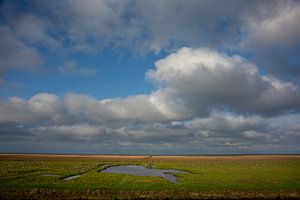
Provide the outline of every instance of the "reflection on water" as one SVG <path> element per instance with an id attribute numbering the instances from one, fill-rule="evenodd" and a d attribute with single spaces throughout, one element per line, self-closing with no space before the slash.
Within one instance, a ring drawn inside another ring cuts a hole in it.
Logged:
<path id="1" fill-rule="evenodd" d="M 127 165 L 123 166 L 113 166 L 106 169 L 100 172 L 107 173 L 126 174 L 138 176 L 156 176 L 161 177 L 169 181 L 169 182 L 176 183 L 177 177 L 173 175 L 174 173 L 189 174 L 191 174 L 189 172 L 177 170 L 169 169 L 163 170 L 150 168 L 146 168 L 142 166 L 134 165 Z"/>
<path id="2" fill-rule="evenodd" d="M 62 179 L 65 180 L 70 180 L 80 177 L 82 175 L 73 175 L 75 176 L 70 176 L 66 178 Z"/>

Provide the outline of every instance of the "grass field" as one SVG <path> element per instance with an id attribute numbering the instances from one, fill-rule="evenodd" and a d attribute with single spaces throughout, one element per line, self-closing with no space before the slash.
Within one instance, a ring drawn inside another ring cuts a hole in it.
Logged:
<path id="1" fill-rule="evenodd" d="M 300 198 L 300 156 L 294 155 L 285 156 L 281 155 L 243 156 L 109 156 L 55 155 L 34 155 L 26 154 L 22 155 L 2 154 L 0 158 L 0 199 L 20 199 L 24 198 L 39 199 L 62 199 L 73 198 L 105 199 L 164 198 L 174 199 L 193 198 L 258 198 Z M 146 167 L 152 166 L 159 169 L 175 169 L 188 171 L 192 174 L 176 174 L 178 181 L 175 185 L 159 177 L 145 177 L 117 174 L 107 174 L 99 172 L 105 165 L 124 165 L 131 164 L 142 165 Z M 79 178 L 67 181 L 62 179 L 77 174 L 82 174 Z M 46 174 L 60 175 L 56 177 L 42 176 Z"/>

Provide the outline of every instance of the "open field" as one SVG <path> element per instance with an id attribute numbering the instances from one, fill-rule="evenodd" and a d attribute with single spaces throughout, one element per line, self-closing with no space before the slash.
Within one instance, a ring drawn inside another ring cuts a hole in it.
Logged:
<path id="1" fill-rule="evenodd" d="M 44 199 L 65 199 L 84 198 L 97 199 L 162 198 L 178 199 L 189 198 L 258 198 L 300 198 L 300 155 L 260 155 L 238 156 L 121 156 L 99 155 L 55 155 L 33 154 L 0 154 L 0 199 L 19 199 L 23 198 Z M 174 169 L 188 171 L 192 174 L 176 174 L 178 181 L 175 185 L 160 177 L 146 177 L 118 174 L 108 174 L 99 172 L 108 165 L 128 165 L 131 164 L 139 165 L 161 169 Z M 66 181 L 64 178 L 81 174 L 79 178 Z M 42 176 L 51 174 L 55 176 Z"/>

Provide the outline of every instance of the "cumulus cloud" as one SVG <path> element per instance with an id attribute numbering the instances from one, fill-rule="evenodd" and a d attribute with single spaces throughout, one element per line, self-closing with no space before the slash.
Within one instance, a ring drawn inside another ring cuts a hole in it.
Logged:
<path id="1" fill-rule="evenodd" d="M 194 48 L 205 47 L 228 51 L 240 51 L 253 54 L 252 60 L 256 62 L 263 60 L 262 66 L 266 66 L 267 71 L 280 78 L 293 77 L 299 78 L 299 63 L 289 58 L 283 51 L 292 48 L 299 48 L 299 27 L 298 22 L 300 6 L 299 1 L 240 1 L 232 0 L 224 2 L 216 1 L 201 1 L 193 0 L 186 2 L 178 0 L 148 1 L 144 2 L 132 0 L 121 1 L 97 1 L 91 0 L 84 2 L 77 0 L 73 1 L 69 0 L 61 1 L 56 0 L 52 1 L 36 1 L 26 2 L 27 10 L 18 9 L 14 3 L 8 1 L 2 4 L 2 12 L 4 17 L 3 26 L 8 27 L 15 39 L 23 44 L 23 48 L 32 57 L 37 58 L 37 50 L 32 46 L 42 46 L 56 54 L 70 54 L 77 52 L 96 55 L 107 48 L 111 48 L 119 52 L 124 49 L 136 54 L 141 54 L 167 52 L 172 52 L 185 45 Z M 11 63 L 3 62 L 7 69 Z"/>
<path id="2" fill-rule="evenodd" d="M 147 72 L 147 76 L 158 84 L 157 90 L 147 95 L 138 95 L 121 98 L 106 99 L 98 100 L 89 96 L 71 93 L 61 97 L 54 94 L 39 93 L 28 99 L 13 97 L 0 99 L 0 133 L 6 141 L 17 141 L 21 139 L 31 141 L 48 138 L 50 143 L 59 140 L 62 144 L 71 142 L 83 145 L 93 144 L 96 149 L 98 145 L 113 149 L 112 144 L 117 148 L 130 147 L 140 149 L 155 148 L 176 149 L 179 145 L 181 153 L 185 150 L 196 153 L 219 152 L 255 152 L 255 149 L 262 150 L 295 152 L 300 151 L 296 144 L 299 144 L 299 106 L 300 93 L 298 87 L 292 83 L 281 81 L 273 77 L 260 74 L 257 67 L 238 56 L 230 56 L 205 48 L 197 49 L 183 48 L 157 61 L 153 70 Z"/>
<path id="3" fill-rule="evenodd" d="M 258 113 L 264 115 L 276 114 L 280 112 L 288 111 L 299 110 L 300 94 L 299 88 L 291 83 L 281 81 L 273 77 L 260 75 L 257 67 L 238 56 L 227 56 L 208 49 L 199 49 L 183 48 L 178 51 L 156 62 L 156 69 L 148 72 L 146 76 L 162 85 L 161 91 L 167 90 L 173 98 L 196 114 L 204 114 L 215 109 L 228 109 L 235 112 L 242 113 Z"/>
<path id="4" fill-rule="evenodd" d="M 0 99 L 0 109 L 2 114 L 0 116 L 0 123 L 11 123 L 22 124 L 33 123 L 37 122 L 40 123 L 44 121 L 46 122 L 50 119 L 54 119 L 50 122 L 57 122 L 62 119 L 58 117 L 61 112 L 61 103 L 57 96 L 53 94 L 39 93 L 27 100 L 21 98 L 15 97 L 11 97 L 7 99 Z"/>
<path id="5" fill-rule="evenodd" d="M 300 3 L 297 1 L 274 1 L 262 6 L 256 10 L 255 15 L 251 14 L 245 15 L 243 19 L 244 21 L 243 26 L 245 33 L 245 44 L 243 45 L 257 46 L 260 48 L 271 48 L 275 47 L 286 48 L 294 45 L 298 43 L 300 39 L 300 26 L 298 20 L 300 17 Z"/>
<path id="6" fill-rule="evenodd" d="M 18 122 L 18 117 L 26 119 L 30 121 L 30 117 L 26 117 L 28 113 L 32 113 L 33 121 L 38 118 L 51 120 L 57 123 L 64 118 L 77 121 L 84 120 L 88 122 L 121 121 L 148 122 L 159 122 L 179 120 L 185 120 L 197 117 L 207 116 L 213 111 L 226 111 L 243 114 L 244 113 L 266 115 L 274 115 L 290 111 L 299 111 L 300 94 L 299 89 L 291 83 L 281 81 L 273 77 L 265 76 L 260 75 L 257 67 L 238 56 L 228 56 L 209 49 L 200 49 L 182 48 L 177 52 L 157 61 L 155 69 L 148 72 L 147 77 L 157 82 L 160 86 L 157 90 L 148 95 L 138 95 L 121 98 L 98 100 L 92 97 L 75 94 L 68 94 L 62 98 L 59 97 L 54 94 L 40 93 L 27 100 L 15 97 L 1 101 L 1 111 L 8 114 L 2 116 L 4 120 Z M 15 113 L 24 113 L 23 118 Z"/>
<path id="7" fill-rule="evenodd" d="M 72 1 L 71 0 L 59 1 L 35 1 L 28 3 L 28 12 L 20 12 L 17 8 L 13 9 L 3 9 L 8 19 L 9 23 L 22 38 L 35 43 L 47 44 L 52 47 L 68 49 L 68 50 L 89 53 L 96 53 L 111 45 L 115 48 L 128 48 L 140 54 L 151 52 L 155 52 L 168 51 L 186 45 L 197 47 L 205 45 L 219 47 L 235 47 L 239 37 L 240 18 L 246 13 L 256 10 L 258 4 L 266 4 L 267 1 L 240 1 L 232 0 L 224 2 L 216 1 L 201 1 L 193 0 L 188 2 L 164 0 L 162 1 L 152 1 L 142 2 L 133 0 L 121 1 L 110 1 L 106 0 L 98 1 L 90 0 L 84 3 L 78 0 Z M 32 35 L 27 31 L 32 30 Z M 13 7 L 9 2 L 4 5 L 10 4 Z"/>
<path id="8" fill-rule="evenodd" d="M 76 94 L 68 94 L 61 98 L 54 94 L 40 93 L 35 95 L 28 100 L 16 97 L 12 97 L 0 100 L 0 108 L 1 114 L 0 119 L 0 123 L 17 123 L 34 124 L 35 122 L 51 124 L 66 124 L 83 122 L 92 123 L 105 123 L 109 121 L 119 123 L 131 121 L 132 122 L 145 122 L 168 121 L 176 118 L 172 112 L 165 109 L 160 108 L 161 105 L 156 101 L 151 100 L 152 96 L 140 95 L 123 98 L 98 100 L 92 97 Z"/>
<path id="9" fill-rule="evenodd" d="M 257 130 L 262 129 L 266 126 L 266 121 L 263 117 L 255 115 L 256 116 L 250 116 L 238 115 L 230 113 L 218 112 L 213 112 L 209 117 L 201 118 L 196 118 L 187 123 L 188 127 L 194 130 L 209 130 L 215 132 L 219 132 L 231 134 L 235 133 L 239 133 L 251 130 Z"/>
<path id="10" fill-rule="evenodd" d="M 83 52 L 95 53 L 110 45 L 116 48 L 128 48 L 139 54 L 154 52 L 168 51 L 179 47 L 183 44 L 193 46 L 201 46 L 205 45 L 212 46 L 233 46 L 239 36 L 238 35 L 239 16 L 248 10 L 255 9 L 255 1 L 250 1 L 244 2 L 233 0 L 225 2 L 215 1 L 199 1 L 193 0 L 188 2 L 163 0 L 165 1 L 149 1 L 145 2 L 135 1 L 95 1 L 91 0 L 86 3 L 77 0 L 73 1 L 68 1 L 34 2 L 34 8 L 45 11 L 49 15 L 54 17 L 56 26 L 55 28 L 65 35 L 63 39 L 70 46 L 72 50 Z M 32 11 L 38 15 L 41 14 L 33 9 Z"/>
<path id="11" fill-rule="evenodd" d="M 253 7 L 255 1 L 249 1 L 245 2 L 232 0 L 224 2 L 216 1 L 202 1 L 192 0 L 187 3 L 179 0 L 165 0 L 161 1 L 149 1 L 145 2 L 135 1 L 135 11 L 139 18 L 138 23 L 142 24 L 148 38 L 146 38 L 148 43 L 147 49 L 148 49 L 154 52 L 159 52 L 163 50 L 175 49 L 183 45 L 186 45 L 194 47 L 205 46 L 218 47 L 223 46 L 232 47 L 238 37 L 238 20 L 241 13 Z"/>
<path id="12" fill-rule="evenodd" d="M 77 0 L 73 1 L 32 2 L 32 13 L 26 13 L 22 18 L 18 24 L 19 29 L 23 28 L 22 24 L 33 26 L 38 38 L 48 38 L 50 30 L 54 28 L 58 29 L 60 33 L 64 33 L 66 37 L 61 39 L 71 42 L 73 49 L 80 51 L 94 52 L 102 49 L 108 45 L 112 45 L 116 47 L 129 47 L 141 51 L 147 51 L 158 52 L 165 50 L 177 48 L 183 45 L 187 45 L 196 47 L 203 46 L 238 48 L 240 41 L 245 46 L 249 45 L 274 46 L 284 46 L 292 44 L 299 41 L 299 26 L 297 22 L 299 11 L 299 3 L 295 1 L 240 1 L 232 0 L 224 2 L 216 1 L 201 1 L 193 0 L 188 2 L 184 2 L 176 0 L 152 1 L 143 2 L 137 1 L 98 1 L 90 0 L 87 4 Z M 34 9 L 44 10 L 50 16 L 55 17 L 56 27 L 51 27 L 54 21 L 43 19 L 44 23 L 41 24 L 32 14 L 39 15 L 39 11 Z M 236 38 L 242 37 L 242 41 Z M 239 35 L 242 30 L 243 35 Z M 52 40 L 57 41 L 53 37 Z"/>
<path id="13" fill-rule="evenodd" d="M 102 152 L 108 149 L 112 152 L 116 149 L 156 149 L 158 154 L 169 149 L 171 153 L 193 152 L 198 153 L 249 152 L 262 151 L 299 152 L 299 122 L 300 94 L 299 83 L 290 77 L 299 78 L 299 61 L 297 60 L 300 36 L 300 5 L 298 1 L 239 1 L 235 0 L 223 1 L 205 1 L 191 0 L 187 2 L 178 0 L 136 1 L 96 0 L 82 1 L 78 0 L 52 1 L 25 1 L 26 9 L 20 7 L 13 1 L 1 2 L 0 47 L 0 85 L 8 85 L 2 77 L 5 72 L 11 69 L 33 69 L 43 64 L 45 54 L 69 59 L 56 68 L 60 73 L 94 77 L 98 72 L 96 68 L 81 64 L 68 56 L 80 53 L 84 56 L 96 55 L 107 48 L 118 51 L 124 49 L 135 54 L 159 53 L 164 52 L 170 55 L 156 61 L 153 69 L 147 72 L 146 78 L 153 81 L 157 87 L 149 94 L 129 96 L 124 98 L 100 99 L 85 95 L 70 93 L 63 96 L 46 93 L 39 93 L 27 98 L 12 97 L 0 99 L 0 148 L 12 149 L 25 148 L 30 149 L 34 146 L 38 149 L 72 149 L 76 143 L 77 148 L 98 150 Z M 234 53 L 247 56 L 248 60 Z M 186 45 L 190 48 L 180 48 Z M 262 74 L 261 69 L 266 69 Z"/>
<path id="14" fill-rule="evenodd" d="M 260 4 L 256 9 L 251 12 L 247 12 L 242 15 L 240 19 L 241 23 L 240 28 L 242 32 L 240 46 L 240 50 L 253 53 L 253 61 L 264 67 L 264 69 L 275 76 L 288 80 L 293 79 L 299 82 L 300 72 L 300 65 L 299 60 L 295 59 L 294 54 L 299 51 L 300 33 L 300 26 L 298 22 L 300 15 L 300 5 L 299 1 L 270 1 L 264 4 Z"/>
<path id="15" fill-rule="evenodd" d="M 10 141 L 10 145 L 21 140 L 36 145 L 38 145 L 34 143 L 40 141 L 45 144 L 50 144 L 52 143 L 64 145 L 65 151 L 69 144 L 73 149 L 73 152 L 81 151 L 83 147 L 87 148 L 93 146 L 93 152 L 103 152 L 103 147 L 112 152 L 117 149 L 124 148 L 122 152 L 128 152 L 130 148 L 139 149 L 139 152 L 147 152 L 147 148 L 152 150 L 150 151 L 161 150 L 156 153 L 164 153 L 171 149 L 170 153 L 183 153 L 186 149 L 188 154 L 195 153 L 234 153 L 241 152 L 250 153 L 265 152 L 269 153 L 274 152 L 295 152 L 299 151 L 299 134 L 297 124 L 299 123 L 290 121 L 294 128 L 288 128 L 285 123 L 276 123 L 280 120 L 285 121 L 291 118 L 299 118 L 299 115 L 285 115 L 278 118 L 265 118 L 258 116 L 253 116 L 249 117 L 240 115 L 234 115 L 226 113 L 215 113 L 207 117 L 188 121 L 179 121 L 160 123 L 121 123 L 117 124 L 108 122 L 104 124 L 82 124 L 82 123 L 66 125 L 37 125 L 33 127 L 7 125 L 0 128 L 1 132 L 2 141 Z M 222 124 L 225 128 L 224 130 L 219 127 L 214 127 Z M 53 148 L 47 148 L 53 151 Z M 76 150 L 74 148 L 76 143 Z"/>
<path id="16" fill-rule="evenodd" d="M 84 138 L 91 136 L 97 135 L 101 135 L 102 131 L 100 127 L 97 127 L 86 124 L 76 124 L 72 125 L 63 125 L 57 126 L 59 125 L 49 126 L 43 126 L 31 129 L 33 130 L 31 131 L 42 133 L 46 133 L 46 134 L 50 133 L 53 134 L 64 135 L 81 136 Z"/>

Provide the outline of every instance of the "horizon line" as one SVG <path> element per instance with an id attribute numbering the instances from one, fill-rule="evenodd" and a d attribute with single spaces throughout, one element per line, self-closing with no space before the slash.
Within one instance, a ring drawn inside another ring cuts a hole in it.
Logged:
<path id="1" fill-rule="evenodd" d="M 254 156 L 258 155 L 257 156 L 263 155 L 261 156 L 276 155 L 283 155 L 281 156 L 287 155 L 291 155 L 300 156 L 300 153 L 230 153 L 210 154 L 145 154 L 123 154 L 113 153 L 109 154 L 109 153 L 102 154 L 94 153 L 96 154 L 90 153 L 38 153 L 10 152 L 0 152 L 0 155 L 69 155 L 88 156 L 134 156 Z"/>

